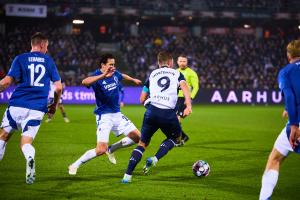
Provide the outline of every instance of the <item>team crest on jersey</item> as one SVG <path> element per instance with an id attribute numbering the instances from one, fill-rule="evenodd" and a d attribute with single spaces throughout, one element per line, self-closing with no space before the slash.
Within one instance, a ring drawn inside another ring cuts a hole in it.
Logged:
<path id="1" fill-rule="evenodd" d="M 115 75 L 114 78 L 114 79 L 116 83 L 118 83 L 118 79 Z"/>

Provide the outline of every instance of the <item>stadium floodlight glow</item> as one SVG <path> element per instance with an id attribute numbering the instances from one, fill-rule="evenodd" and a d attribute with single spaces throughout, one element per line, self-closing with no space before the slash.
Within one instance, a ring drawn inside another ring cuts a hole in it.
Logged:
<path id="1" fill-rule="evenodd" d="M 299 31 L 300 29 L 300 24 L 298 27 Z"/>
<path id="2" fill-rule="evenodd" d="M 74 23 L 72 24 L 84 24 L 84 20 L 76 19 L 75 18 L 72 22 Z"/>
<path id="3" fill-rule="evenodd" d="M 244 24 L 244 28 L 248 29 L 248 28 L 252 27 L 248 24 Z"/>

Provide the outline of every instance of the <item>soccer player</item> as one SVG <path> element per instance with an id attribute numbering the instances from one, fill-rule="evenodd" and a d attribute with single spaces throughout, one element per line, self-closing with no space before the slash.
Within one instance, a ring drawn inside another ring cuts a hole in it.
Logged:
<path id="1" fill-rule="evenodd" d="M 280 167 L 284 159 L 288 156 L 289 152 L 293 152 L 300 153 L 300 148 L 299 144 L 300 140 L 300 132 L 299 128 L 300 116 L 300 73 L 300 40 L 294 40 L 289 43 L 287 47 L 287 56 L 289 64 L 284 67 L 279 73 L 278 78 L 279 86 L 284 96 L 285 101 L 285 105 L 288 116 L 289 120 L 286 126 L 282 131 L 275 142 L 273 150 L 270 154 L 267 162 L 265 171 L 262 178 L 262 185 L 259 200 L 269 200 L 277 183 L 279 172 Z M 285 111 L 282 116 L 286 116 L 286 112 Z"/>
<path id="2" fill-rule="evenodd" d="M 100 68 L 95 71 L 92 76 L 86 78 L 81 82 L 85 86 L 90 87 L 94 90 L 96 99 L 96 107 L 94 111 L 96 116 L 97 130 L 97 144 L 96 148 L 87 151 L 76 161 L 69 166 L 69 175 L 76 175 L 78 168 L 84 163 L 96 157 L 104 154 L 108 152 L 109 135 L 111 131 L 117 136 L 122 134 L 128 137 L 122 138 L 127 141 L 119 145 L 122 145 L 117 148 L 126 147 L 138 142 L 140 139 L 140 132 L 130 120 L 120 112 L 119 95 L 119 85 L 121 80 L 124 79 L 133 82 L 138 85 L 141 84 L 141 81 L 133 78 L 125 74 L 122 74 L 115 69 L 115 59 L 113 55 L 109 54 L 104 54 L 100 60 Z"/>
<path id="3" fill-rule="evenodd" d="M 151 157 L 146 160 L 146 164 L 143 169 L 145 174 L 147 174 L 152 166 L 155 166 L 159 160 L 169 152 L 175 145 L 181 136 L 181 127 L 178 118 L 177 119 L 175 108 L 177 100 L 177 94 L 179 86 L 180 86 L 184 94 L 186 107 L 182 116 L 186 116 L 190 114 L 192 110 L 191 105 L 190 93 L 183 75 L 178 71 L 173 69 L 173 58 L 168 52 L 160 52 L 157 57 L 159 68 L 153 71 L 146 82 L 140 97 L 141 103 L 145 103 L 147 109 L 145 113 L 141 132 L 142 132 L 141 140 L 138 145 L 133 151 L 129 160 L 128 168 L 122 180 L 123 183 L 127 183 L 131 182 L 133 172 L 137 164 L 139 163 L 146 148 L 149 144 L 154 133 L 160 128 L 167 138 L 161 143 L 160 147 L 155 156 Z"/>
<path id="4" fill-rule="evenodd" d="M 177 60 L 178 67 L 179 65 L 178 71 L 182 73 L 188 85 L 191 92 L 191 98 L 194 99 L 199 89 L 199 80 L 196 72 L 187 66 L 188 62 L 187 56 L 183 55 L 180 55 Z M 178 100 L 176 105 L 177 113 L 178 117 L 180 124 L 185 116 L 183 114 L 186 107 L 185 103 L 185 99 L 182 91 L 180 88 L 178 95 Z M 182 130 L 182 137 L 180 143 L 177 145 L 182 145 L 189 140 L 189 138 L 187 134 Z"/>
<path id="5" fill-rule="evenodd" d="M 63 102 L 62 95 L 59 101 L 58 106 L 60 110 L 64 120 L 67 123 L 71 122 L 70 121 L 66 114 L 65 109 L 63 105 Z M 50 82 L 50 89 L 48 99 L 48 103 L 51 104 L 53 103 L 55 92 L 55 86 L 53 82 Z M 44 122 L 48 122 L 47 123 L 51 121 L 53 117 L 54 116 L 48 116 L 47 120 Z M 63 91 L 65 87 L 65 84 L 63 80 L 61 80 Z"/>
<path id="6" fill-rule="evenodd" d="M 9 87 L 14 81 L 17 85 L 9 101 L 8 107 L 5 112 L 3 118 L 0 131 L 0 161 L 3 157 L 5 152 L 6 145 L 14 130 L 22 130 L 20 146 L 26 160 L 26 184 L 32 184 L 35 180 L 35 149 L 32 145 L 34 139 L 37 133 L 44 115 L 48 110 L 48 115 L 52 116 L 55 112 L 57 104 L 61 95 L 62 87 L 59 75 L 54 61 L 46 54 L 48 46 L 48 40 L 46 36 L 41 33 L 36 33 L 31 38 L 31 52 L 22 54 L 16 56 L 7 75 L 0 81 L 0 93 Z M 55 96 L 53 104 L 50 105 L 47 111 L 47 100 L 49 89 L 50 81 L 53 81 L 55 85 Z"/>

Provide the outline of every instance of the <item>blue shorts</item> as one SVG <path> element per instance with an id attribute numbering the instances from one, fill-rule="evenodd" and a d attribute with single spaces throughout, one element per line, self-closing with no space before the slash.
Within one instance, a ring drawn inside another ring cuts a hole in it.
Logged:
<path id="1" fill-rule="evenodd" d="M 143 123 L 141 131 L 141 141 L 146 144 L 148 145 L 149 144 L 154 133 L 159 129 L 165 134 L 168 139 L 172 139 L 176 144 L 179 140 L 181 135 L 182 130 L 176 114 L 176 111 L 173 109 L 161 109 L 156 107 L 152 105 L 148 105 L 146 113 L 145 111 Z"/>

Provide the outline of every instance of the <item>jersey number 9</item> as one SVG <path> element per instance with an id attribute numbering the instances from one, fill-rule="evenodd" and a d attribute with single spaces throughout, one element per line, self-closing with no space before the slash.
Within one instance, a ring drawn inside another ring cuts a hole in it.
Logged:
<path id="1" fill-rule="evenodd" d="M 168 89 L 170 85 L 170 81 L 169 77 L 165 76 L 163 77 L 160 78 L 160 80 L 159 78 L 157 82 L 158 86 L 162 88 L 161 92 L 162 92 Z"/>

